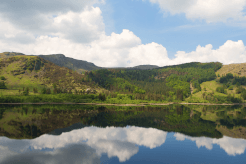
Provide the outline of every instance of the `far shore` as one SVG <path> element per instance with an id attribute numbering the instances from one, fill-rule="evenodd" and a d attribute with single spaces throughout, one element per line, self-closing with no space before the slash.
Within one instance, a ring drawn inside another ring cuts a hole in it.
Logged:
<path id="1" fill-rule="evenodd" d="M 112 104 L 96 103 L 58 103 L 46 102 L 40 103 L 41 102 L 37 103 L 0 103 L 0 104 L 7 105 L 29 105 L 27 104 L 34 105 L 43 105 L 47 104 L 54 105 L 63 105 L 67 104 L 72 105 L 74 104 L 79 105 L 90 105 L 107 106 L 146 106 L 151 105 L 162 106 L 175 104 L 188 105 L 231 105 L 229 106 L 238 105 L 246 105 L 246 103 L 234 103 L 228 104 L 224 103 L 220 104 L 206 103 L 184 103 L 186 102 L 178 103 L 174 102 L 166 103 L 148 103 L 132 104 Z"/>

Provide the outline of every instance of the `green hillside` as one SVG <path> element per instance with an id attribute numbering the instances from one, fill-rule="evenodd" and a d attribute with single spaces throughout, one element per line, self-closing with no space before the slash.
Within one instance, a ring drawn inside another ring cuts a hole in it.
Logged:
<path id="1" fill-rule="evenodd" d="M 66 67 L 72 70 L 74 70 L 81 74 L 87 71 L 102 69 L 110 69 L 108 68 L 99 67 L 92 63 L 82 60 L 77 60 L 66 56 L 62 54 L 52 54 L 50 55 L 26 55 L 29 56 L 38 56 L 55 64 L 61 67 Z M 139 65 L 139 66 L 123 68 L 119 68 L 122 69 L 126 69 L 141 70 L 145 70 L 149 69 L 158 68 L 158 66 L 154 65 Z M 2 52 L 4 53 L 0 53 L 0 58 L 7 58 L 20 55 L 25 55 L 25 54 L 14 52 Z"/>
<path id="2" fill-rule="evenodd" d="M 4 88 L 1 89 L 2 94 L 11 95 L 19 94 L 24 92 L 28 87 L 30 94 L 38 95 L 44 88 L 50 90 L 56 88 L 56 93 L 65 92 L 81 92 L 81 91 L 85 92 L 85 90 L 89 88 L 93 88 L 96 90 L 100 91 L 100 88 L 95 86 L 93 82 L 86 82 L 81 80 L 85 76 L 65 67 L 60 67 L 51 62 L 36 56 L 24 56 L 26 55 L 18 56 L 20 55 L 8 58 L 0 58 L 0 76 L 1 86 L 6 86 L 7 89 L 3 90 Z"/>
<path id="3" fill-rule="evenodd" d="M 97 70 L 97 69 L 101 69 L 101 67 L 99 67 L 92 63 L 86 61 L 73 59 L 73 58 L 66 57 L 65 55 L 61 54 L 53 54 L 51 55 L 37 55 L 40 57 L 51 62 L 52 62 L 57 65 L 62 67 L 66 67 L 70 69 L 74 70 L 80 73 L 82 73 L 86 71 Z"/>
<path id="4" fill-rule="evenodd" d="M 91 79 L 100 86 L 112 92 L 116 92 L 124 94 L 132 95 L 131 98 L 136 99 L 148 100 L 163 101 L 182 101 L 191 95 L 191 84 L 194 89 L 194 93 L 201 91 L 201 83 L 212 80 L 216 79 L 216 75 L 215 72 L 223 65 L 220 63 L 187 63 L 184 64 L 159 68 L 148 70 L 140 70 L 118 69 L 104 69 L 100 70 L 92 71 L 86 74 L 87 78 Z"/>
<path id="5" fill-rule="evenodd" d="M 0 58 L 0 89 L 2 96 L 7 95 L 19 95 L 26 96 L 31 95 L 35 96 L 47 94 L 42 98 L 36 98 L 26 97 L 22 100 L 14 100 L 15 102 L 22 101 L 26 102 L 34 98 L 36 102 L 46 101 L 50 102 L 54 101 L 59 102 L 69 101 L 76 102 L 85 102 L 81 100 L 84 99 L 88 102 L 102 102 L 112 104 L 128 104 L 151 103 L 183 102 L 200 103 L 242 103 L 246 98 L 246 77 L 234 75 L 230 73 L 219 75 L 218 73 L 224 68 L 220 62 L 202 63 L 194 62 L 171 66 L 153 68 L 149 67 L 143 67 L 140 69 L 118 68 L 100 69 L 90 71 L 86 71 L 82 74 L 78 73 L 79 71 L 72 70 L 67 67 L 78 68 L 79 63 L 70 65 L 72 63 L 76 63 L 74 59 L 69 60 L 63 55 L 45 55 L 52 60 L 56 59 L 59 61 L 66 60 L 69 62 L 61 64 L 67 66 L 61 67 L 56 64 L 37 56 L 14 54 L 9 54 L 5 53 L 4 55 L 14 57 L 8 57 Z M 83 97 L 73 97 L 67 98 L 67 93 L 74 95 L 80 95 Z M 52 95 L 60 94 L 53 99 Z M 91 98 L 89 94 L 94 94 Z M 3 103 L 8 100 L 2 100 Z"/>

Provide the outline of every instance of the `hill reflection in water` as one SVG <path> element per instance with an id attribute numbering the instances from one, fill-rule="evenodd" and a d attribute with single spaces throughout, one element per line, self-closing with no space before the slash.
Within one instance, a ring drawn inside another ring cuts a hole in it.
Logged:
<path id="1" fill-rule="evenodd" d="M 6 107 L 1 109 L 0 131 L 2 135 L 0 138 L 0 163 L 42 163 L 89 163 L 93 164 L 100 163 L 132 163 L 159 163 L 202 163 L 206 162 L 215 163 L 242 163 L 246 161 L 245 152 L 246 144 L 246 140 L 242 138 L 233 138 L 222 134 L 226 128 L 226 133 L 235 133 L 236 137 L 240 131 L 240 136 L 244 136 L 244 107 L 225 108 L 217 107 L 206 108 L 197 106 L 179 106 L 136 108 L 133 109 L 124 107 L 115 109 L 113 108 L 87 106 L 80 109 L 76 108 L 79 106 L 62 107 L 54 106 L 47 108 L 47 106 L 40 107 L 34 106 L 17 106 L 13 107 Z M 207 116 L 211 117 L 211 120 L 205 120 Z M 227 129 L 227 122 L 230 122 L 229 127 Z M 231 127 L 234 122 L 234 127 Z"/>

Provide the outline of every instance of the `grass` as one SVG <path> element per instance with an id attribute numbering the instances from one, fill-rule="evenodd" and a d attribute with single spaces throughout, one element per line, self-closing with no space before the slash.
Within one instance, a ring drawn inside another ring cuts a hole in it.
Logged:
<path id="1" fill-rule="evenodd" d="M 227 93 L 228 94 L 222 93 L 220 93 L 216 91 L 217 86 L 218 87 L 222 87 L 223 85 L 219 83 L 214 80 L 212 81 L 203 82 L 201 85 L 201 91 L 198 92 L 194 94 L 192 94 L 192 96 L 185 99 L 185 102 L 189 102 L 206 103 L 212 102 L 215 103 L 229 103 L 225 101 L 225 100 L 229 94 L 230 94 L 235 97 L 240 99 L 240 94 L 236 94 L 236 86 L 233 86 L 233 90 L 226 89 Z M 218 100 L 213 100 L 213 97 L 218 98 L 220 99 Z M 207 95 L 207 100 L 206 98 Z M 223 102 L 224 101 L 226 102 Z"/>
<path id="2" fill-rule="evenodd" d="M 246 63 L 241 63 L 239 64 L 235 64 L 223 65 L 222 68 L 217 71 L 216 73 L 217 77 L 219 73 L 220 76 L 225 75 L 228 73 L 232 73 L 233 75 L 240 76 L 246 76 Z"/>

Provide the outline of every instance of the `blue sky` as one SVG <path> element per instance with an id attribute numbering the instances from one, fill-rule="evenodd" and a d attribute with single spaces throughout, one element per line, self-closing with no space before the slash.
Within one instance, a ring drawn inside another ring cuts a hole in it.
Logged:
<path id="1" fill-rule="evenodd" d="M 95 63 L 97 66 L 112 67 L 116 67 L 121 66 L 126 67 L 147 64 L 162 66 L 185 63 L 194 61 L 201 62 L 214 62 L 218 61 L 224 64 L 239 63 L 246 62 L 246 50 L 245 46 L 246 30 L 246 0 L 238 0 L 234 1 L 224 0 L 121 0 L 100 0 L 82 1 L 72 0 L 70 1 L 62 0 L 58 2 L 53 0 L 26 0 L 14 1 L 4 0 L 0 5 L 0 22 L 2 26 L 0 30 L 0 52 L 10 51 L 19 52 L 36 55 L 42 54 L 44 55 L 62 53 L 66 56 Z"/>
<path id="2" fill-rule="evenodd" d="M 109 35 L 113 32 L 117 33 L 121 33 L 122 29 L 128 29 L 136 35 L 141 38 L 143 44 L 154 42 L 161 44 L 166 47 L 170 57 L 174 57 L 173 55 L 178 51 L 193 51 L 199 45 L 204 46 L 208 44 L 212 44 L 215 49 L 224 44 L 227 40 L 231 40 L 235 41 L 242 40 L 245 42 L 246 36 L 246 30 L 245 26 L 242 27 L 229 25 L 225 23 L 218 22 L 212 23 L 208 23 L 204 20 L 188 20 L 183 13 L 176 15 L 170 15 L 170 13 L 166 13 L 166 15 L 161 11 L 158 4 L 152 4 L 148 1 L 144 1 L 136 0 L 137 1 L 130 0 L 118 1 L 112 0 L 108 0 L 106 5 L 102 5 L 103 16 L 105 20 L 106 30 L 107 35 Z"/>

